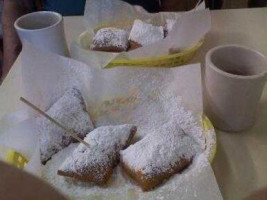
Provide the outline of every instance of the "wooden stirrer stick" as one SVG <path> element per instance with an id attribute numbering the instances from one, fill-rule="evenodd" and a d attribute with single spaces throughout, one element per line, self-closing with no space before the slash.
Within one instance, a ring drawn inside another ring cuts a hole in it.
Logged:
<path id="1" fill-rule="evenodd" d="M 22 97 L 20 97 L 20 99 L 21 101 L 29 106 L 40 114 L 42 115 L 56 125 L 61 128 L 65 131 L 66 131 L 66 133 L 78 141 L 82 143 L 86 146 L 89 147 L 89 144 L 80 138 L 71 130 L 67 128 L 51 117 L 41 110 L 36 106 L 29 102 L 29 101 Z"/>

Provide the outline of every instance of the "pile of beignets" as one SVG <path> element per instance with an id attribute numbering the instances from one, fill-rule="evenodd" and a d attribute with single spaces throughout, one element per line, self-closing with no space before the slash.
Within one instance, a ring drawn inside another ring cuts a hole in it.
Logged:
<path id="1" fill-rule="evenodd" d="M 60 98 L 48 109 L 46 113 L 75 132 L 81 138 L 89 144 L 89 147 L 81 143 L 77 147 L 66 159 L 62 164 L 58 170 L 58 175 L 63 176 L 70 177 L 79 181 L 92 182 L 98 185 L 102 185 L 106 184 L 112 174 L 115 167 L 119 165 L 125 173 L 139 185 L 143 191 L 147 191 L 156 187 L 175 174 L 179 173 L 189 166 L 199 151 L 199 145 L 189 136 L 175 123 L 167 123 L 157 130 L 146 134 L 146 136 L 133 144 L 133 139 L 137 131 L 137 126 L 129 124 L 95 127 L 86 109 L 85 103 L 81 93 L 78 89 L 73 88 L 66 91 L 64 95 Z M 37 122 L 41 133 L 40 142 L 40 156 L 41 162 L 45 165 L 48 160 L 55 154 L 75 141 L 71 137 L 66 134 L 64 130 L 56 126 L 44 117 L 38 117 Z"/>

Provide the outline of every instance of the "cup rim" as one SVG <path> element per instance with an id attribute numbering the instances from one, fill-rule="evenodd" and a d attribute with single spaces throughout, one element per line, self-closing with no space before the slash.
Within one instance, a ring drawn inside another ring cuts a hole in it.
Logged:
<path id="1" fill-rule="evenodd" d="M 267 63 L 267 59 L 265 55 L 258 51 L 253 49 L 246 46 L 235 44 L 229 44 L 225 45 L 221 45 L 210 49 L 206 55 L 206 64 L 209 64 L 209 68 L 210 67 L 214 70 L 222 75 L 233 78 L 240 79 L 255 79 L 261 77 L 265 77 L 263 76 L 267 75 L 267 70 L 258 74 L 243 76 L 244 75 L 239 75 L 228 73 L 224 71 L 217 67 L 216 66 L 212 61 L 211 59 L 211 55 L 216 51 L 220 49 L 227 48 L 231 47 L 244 49 L 256 54 L 266 60 L 266 65 Z"/>
<path id="2" fill-rule="evenodd" d="M 36 11 L 38 12 L 34 12 L 26 14 L 20 17 L 14 22 L 14 26 L 17 30 L 29 32 L 35 32 L 42 31 L 48 29 L 49 29 L 58 25 L 63 19 L 62 15 L 59 13 L 52 11 Z M 30 16 L 33 16 L 41 13 L 50 14 L 56 15 L 54 16 L 58 17 L 58 21 L 55 23 L 49 26 L 43 28 L 35 29 L 28 29 L 20 27 L 18 24 L 20 21 Z"/>

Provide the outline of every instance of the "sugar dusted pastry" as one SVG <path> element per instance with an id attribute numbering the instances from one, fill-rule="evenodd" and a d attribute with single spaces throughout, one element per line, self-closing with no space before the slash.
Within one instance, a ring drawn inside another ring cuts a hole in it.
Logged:
<path id="1" fill-rule="evenodd" d="M 162 26 L 155 26 L 151 24 L 146 23 L 140 20 L 135 20 L 130 33 L 129 38 L 130 44 L 130 48 L 131 50 L 139 47 L 148 45 L 158 41 L 164 38 L 164 30 Z"/>
<path id="2" fill-rule="evenodd" d="M 105 184 L 111 176 L 113 169 L 119 162 L 119 151 L 127 147 L 136 132 L 137 128 L 132 125 L 119 125 L 117 126 L 106 126 L 100 127 L 96 129 L 86 136 L 85 140 L 90 146 L 89 148 L 82 144 L 80 144 L 74 151 L 71 156 L 67 158 L 58 171 L 58 175 L 71 177 L 77 179 L 81 181 L 92 182 L 101 185 Z"/>
<path id="3" fill-rule="evenodd" d="M 178 126 L 170 126 L 169 124 L 164 126 L 155 132 L 148 135 L 138 142 L 132 145 L 126 149 L 120 152 L 121 158 L 121 164 L 126 173 L 136 181 L 141 187 L 143 191 L 151 190 L 152 189 L 173 175 L 180 172 L 190 165 L 194 156 L 197 154 L 198 146 L 193 139 L 185 134 L 182 129 Z"/>
<path id="4" fill-rule="evenodd" d="M 114 52 L 118 52 L 127 51 L 128 47 L 129 47 L 128 38 L 128 34 L 125 30 L 114 28 L 103 28 L 99 30 L 98 31 L 94 37 L 92 43 L 90 47 L 90 49 L 99 51 Z"/>
<path id="5" fill-rule="evenodd" d="M 84 138 L 88 133 L 94 129 L 93 124 L 86 110 L 85 103 L 81 94 L 78 89 L 73 88 L 67 91 L 66 91 L 64 95 L 56 101 L 46 113 L 53 118 L 67 127 L 67 128 L 72 129 L 77 133 L 80 138 Z M 44 165 L 51 157 L 51 156 L 70 144 L 74 140 L 66 134 L 64 130 L 50 122 L 50 121 L 43 117 L 37 119 L 38 126 L 39 124 L 41 134 L 40 139 L 40 153 L 41 161 Z"/>

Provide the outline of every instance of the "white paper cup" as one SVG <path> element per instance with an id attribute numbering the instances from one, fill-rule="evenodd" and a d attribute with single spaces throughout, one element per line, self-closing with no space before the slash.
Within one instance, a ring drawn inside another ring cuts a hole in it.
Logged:
<path id="1" fill-rule="evenodd" d="M 257 108 L 267 77 L 267 64 L 266 57 L 257 51 L 238 45 L 226 45 L 224 46 L 219 46 L 210 50 L 206 56 L 206 62 L 204 74 L 204 112 L 209 117 L 216 128 L 226 131 L 233 132 L 237 132 L 246 130 L 253 126 L 256 119 Z"/>
<path id="2" fill-rule="evenodd" d="M 35 12 L 28 14 L 24 15 L 16 20 L 14 24 L 16 30 L 22 43 L 27 42 L 31 43 L 33 46 L 50 51 L 59 55 L 68 56 L 69 52 L 67 46 L 64 32 L 63 21 L 63 17 L 59 13 L 47 11 L 41 11 L 39 12 Z"/>

